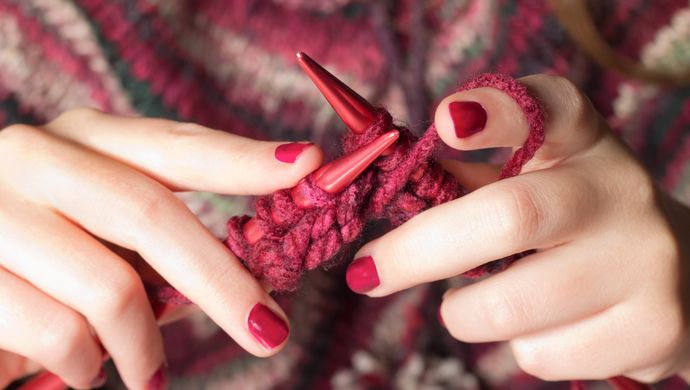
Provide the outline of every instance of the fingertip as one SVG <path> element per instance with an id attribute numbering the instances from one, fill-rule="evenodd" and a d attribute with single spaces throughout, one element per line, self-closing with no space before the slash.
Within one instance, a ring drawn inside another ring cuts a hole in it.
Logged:
<path id="1" fill-rule="evenodd" d="M 292 142 L 288 143 L 280 143 L 275 147 L 274 152 L 274 156 L 277 161 L 281 163 L 288 164 L 292 164 L 296 163 L 298 159 L 302 156 L 306 150 L 310 149 L 316 144 L 309 142 Z"/>
<path id="2" fill-rule="evenodd" d="M 304 149 L 302 153 L 295 162 L 296 165 L 300 170 L 302 174 L 301 176 L 305 176 L 306 174 L 310 173 L 318 168 L 322 165 L 324 156 L 323 151 L 320 146 L 310 142 L 305 145 L 307 145 Z"/>
<path id="3" fill-rule="evenodd" d="M 478 88 L 455 93 L 444 98 L 438 106 L 435 112 L 434 121 L 437 130 L 443 142 L 455 149 L 464 150 L 473 150 L 494 147 L 510 147 L 519 146 L 524 140 L 527 134 L 527 126 L 520 108 L 508 95 L 494 88 Z"/>
<path id="4" fill-rule="evenodd" d="M 486 126 L 488 120 L 488 116 L 483 104 L 473 91 L 465 91 L 450 95 L 441 101 L 435 112 L 434 122 L 441 139 L 448 145 L 456 149 L 464 150 L 467 149 L 474 149 L 473 145 L 476 144 L 476 138 L 481 138 L 482 132 Z"/>
<path id="5" fill-rule="evenodd" d="M 349 288 L 354 292 L 360 294 L 365 294 L 370 295 L 380 284 L 380 280 L 374 258 L 370 255 L 358 255 L 348 266 L 346 272 L 346 282 Z"/>
<path id="6" fill-rule="evenodd" d="M 267 181 L 268 187 L 265 192 L 269 193 L 279 189 L 292 187 L 298 183 L 301 179 L 320 167 L 323 161 L 323 151 L 318 145 L 308 142 L 293 142 L 289 143 L 271 142 L 269 146 L 270 152 L 273 156 L 271 166 L 267 167 L 268 173 L 281 172 L 281 174 L 275 176 L 275 180 Z"/>
<path id="7" fill-rule="evenodd" d="M 247 330 L 258 345 L 260 347 L 249 351 L 255 355 L 261 357 L 271 356 L 281 350 L 284 346 L 289 338 L 290 332 L 289 322 L 284 312 L 274 301 L 271 300 L 265 303 L 261 302 L 255 304 L 248 313 L 246 321 Z"/>

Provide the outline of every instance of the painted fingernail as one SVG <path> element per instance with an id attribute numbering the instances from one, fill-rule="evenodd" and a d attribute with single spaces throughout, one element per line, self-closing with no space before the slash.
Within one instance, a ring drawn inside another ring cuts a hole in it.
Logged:
<path id="1" fill-rule="evenodd" d="M 147 384 L 147 390 L 162 390 L 166 388 L 168 384 L 166 370 L 165 372 L 165 368 L 162 364 L 157 371 L 153 375 L 149 380 Z"/>
<path id="2" fill-rule="evenodd" d="M 380 282 L 375 263 L 371 256 L 366 256 L 355 259 L 348 267 L 346 273 L 346 281 L 351 290 L 358 293 L 365 293 L 372 290 L 380 284 Z"/>
<path id="3" fill-rule="evenodd" d="M 477 133 L 484 129 L 487 119 L 487 114 L 485 109 L 479 103 L 471 101 L 462 101 L 458 102 L 451 102 L 448 107 L 457 138 L 465 138 Z"/>
<path id="4" fill-rule="evenodd" d="M 250 312 L 248 318 L 248 327 L 251 334 L 267 349 L 271 350 L 282 344 L 287 339 L 289 332 L 289 328 L 283 319 L 277 315 L 266 306 L 258 302 Z"/>
<path id="5" fill-rule="evenodd" d="M 294 163 L 303 150 L 314 144 L 312 143 L 296 143 L 292 143 L 282 144 L 277 147 L 274 154 L 276 159 L 281 162 L 288 163 Z"/>
<path id="6" fill-rule="evenodd" d="M 99 372 L 96 377 L 91 381 L 90 386 L 92 388 L 96 388 L 101 387 L 105 384 L 107 379 L 105 371 L 103 367 L 102 366 Z"/>

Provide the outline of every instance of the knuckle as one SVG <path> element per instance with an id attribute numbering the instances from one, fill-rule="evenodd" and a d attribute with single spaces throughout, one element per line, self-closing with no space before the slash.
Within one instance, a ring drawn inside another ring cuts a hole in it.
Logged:
<path id="1" fill-rule="evenodd" d="M 587 126 L 591 125 L 593 118 L 596 118 L 593 107 L 589 99 L 573 82 L 566 78 L 559 76 L 547 76 L 555 87 L 559 95 L 568 121 L 578 127 Z"/>
<path id="2" fill-rule="evenodd" d="M 511 341 L 511 348 L 517 364 L 524 372 L 544 380 L 552 380 L 556 379 L 551 368 L 554 362 L 549 356 L 547 352 L 540 346 L 528 341 L 518 339 Z"/>
<path id="3" fill-rule="evenodd" d="M 19 155 L 26 156 L 26 154 L 31 152 L 37 142 L 40 140 L 42 133 L 38 128 L 23 124 L 13 124 L 0 131 L 0 150 L 2 150 L 2 155 L 9 155 L 14 156 Z"/>
<path id="4" fill-rule="evenodd" d="M 523 316 L 522 310 L 520 309 L 513 296 L 503 291 L 495 291 L 487 295 L 484 303 L 486 320 L 490 331 L 498 338 L 504 338 L 510 335 L 511 331 Z"/>
<path id="5" fill-rule="evenodd" d="M 537 233 L 541 222 L 543 218 L 541 209 L 530 187 L 526 185 L 514 185 L 507 186 L 497 201 L 498 205 L 495 209 L 497 213 L 498 227 L 500 229 L 499 236 L 503 237 L 506 241 L 515 245 L 520 245 L 533 239 Z"/>
<path id="6" fill-rule="evenodd" d="M 204 135 L 213 130 L 209 129 L 205 127 L 194 123 L 184 122 L 175 122 L 166 120 L 162 120 L 161 125 L 164 132 L 171 136 L 175 138 L 182 138 L 199 136 Z"/>
<path id="7" fill-rule="evenodd" d="M 658 202 L 658 194 L 654 181 L 644 169 L 640 167 L 635 167 L 626 169 L 626 183 L 622 183 L 628 191 L 626 195 L 630 198 L 631 204 L 639 205 L 641 209 L 654 208 Z"/>
<path id="8" fill-rule="evenodd" d="M 48 128 L 65 124 L 70 124 L 79 123 L 84 121 L 95 116 L 102 115 L 104 114 L 95 108 L 85 107 L 78 107 L 63 112 L 56 117 L 45 126 Z"/>
<path id="9" fill-rule="evenodd" d="M 130 191 L 128 195 L 131 203 L 131 214 L 127 218 L 134 221 L 140 228 L 147 229 L 160 225 L 169 221 L 173 217 L 171 211 L 176 208 L 178 201 L 168 190 L 152 182 L 152 185 L 138 188 L 136 191 Z"/>
<path id="10" fill-rule="evenodd" d="M 40 347 L 45 351 L 50 351 L 51 360 L 58 362 L 64 362 L 74 358 L 79 351 L 80 346 L 89 331 L 85 321 L 82 317 L 75 313 L 71 313 L 61 316 L 60 320 L 52 321 L 43 331 L 40 340 L 41 340 Z"/>
<path id="11" fill-rule="evenodd" d="M 653 367 L 624 374 L 625 376 L 642 383 L 656 383 L 672 375 L 671 370 L 658 367 Z"/>
<path id="12" fill-rule="evenodd" d="M 194 123 L 178 122 L 160 119 L 145 119 L 152 122 L 149 127 L 159 129 L 163 136 L 168 147 L 168 152 L 177 158 L 181 161 L 185 161 L 185 158 L 188 154 L 190 149 L 195 149 L 200 147 L 204 147 L 208 144 L 204 141 L 211 134 L 218 131 L 213 130 Z M 190 180 L 196 179 L 191 176 Z"/>
<path id="13" fill-rule="evenodd" d="M 425 253 L 424 249 L 428 244 L 418 235 L 408 235 L 403 242 L 391 244 L 387 239 L 384 243 L 390 254 L 386 257 L 389 259 L 395 259 L 395 261 L 389 261 L 384 264 L 379 263 L 377 266 L 390 275 L 386 275 L 390 280 L 392 275 L 398 284 L 405 285 L 413 285 L 419 282 L 419 278 L 429 274 L 428 264 L 427 266 L 424 261 L 417 261 Z"/>
<path id="14" fill-rule="evenodd" d="M 663 361 L 676 354 L 682 347 L 686 343 L 687 335 L 686 325 L 683 318 L 682 309 L 678 308 L 664 314 L 656 319 L 653 329 L 658 329 L 659 331 L 650 334 L 651 339 L 646 342 L 651 346 L 650 351 L 656 351 L 653 353 L 659 357 L 655 360 Z"/>
<path id="15" fill-rule="evenodd" d="M 135 303 L 143 300 L 145 296 L 138 277 L 134 271 L 123 267 L 122 269 L 109 271 L 106 279 L 97 290 L 97 292 L 91 295 L 91 301 L 87 304 L 91 309 L 90 317 L 92 318 L 92 322 L 97 323 L 107 322 L 124 315 L 133 307 L 141 307 Z"/>

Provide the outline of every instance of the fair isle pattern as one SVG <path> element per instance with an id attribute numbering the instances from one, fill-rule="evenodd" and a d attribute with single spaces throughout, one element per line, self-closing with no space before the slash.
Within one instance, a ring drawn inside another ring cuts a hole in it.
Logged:
<path id="1" fill-rule="evenodd" d="M 17 122 L 40 124 L 73 107 L 89 106 L 117 114 L 154 116 L 193 122 L 247 136 L 274 140 L 309 139 L 332 151 L 344 127 L 293 59 L 295 52 L 303 49 L 370 100 L 383 105 L 414 129 L 424 128 L 437 102 L 463 81 L 482 71 L 500 71 L 516 76 L 538 73 L 560 74 L 574 80 L 637 153 L 664 188 L 690 203 L 690 87 L 658 88 L 597 68 L 563 31 L 544 0 L 418 0 L 382 1 L 330 0 L 5 0 L 0 1 L 0 127 Z M 351 293 L 344 284 L 343 267 L 311 273 L 298 293 L 277 298 L 291 318 L 291 340 L 283 352 L 268 360 L 249 357 L 202 314 L 163 329 L 174 389 L 394 389 L 568 388 L 566 383 L 543 383 L 521 372 L 505 344 L 468 345 L 454 341 L 437 320 L 437 309 L 445 288 L 467 283 L 457 278 L 414 288 L 386 298 L 371 299 Z M 601 34 L 615 49 L 651 67 L 679 73 L 690 71 L 690 3 L 686 0 L 590 1 Z M 249 199 L 202 193 L 178 194 L 220 240 L 224 237 L 227 217 L 246 212 Z M 464 153 L 463 158 L 500 160 L 506 151 Z M 657 388 L 680 388 L 679 380 L 669 380 Z M 110 367 L 108 388 L 120 388 Z"/>

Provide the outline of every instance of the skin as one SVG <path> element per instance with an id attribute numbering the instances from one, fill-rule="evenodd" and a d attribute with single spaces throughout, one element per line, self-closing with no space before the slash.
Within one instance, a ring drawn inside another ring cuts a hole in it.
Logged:
<path id="1" fill-rule="evenodd" d="M 134 250 L 145 262 L 145 267 L 156 272 L 195 303 L 248 352 L 263 357 L 277 353 L 283 345 L 268 351 L 247 330 L 247 316 L 254 305 L 261 302 L 285 319 L 285 313 L 218 238 L 214 237 L 175 195 L 174 191 L 206 191 L 224 194 L 259 195 L 294 186 L 301 178 L 321 165 L 322 154 L 318 146 L 307 147 L 293 164 L 280 163 L 273 155 L 279 143 L 252 140 L 192 124 L 156 119 L 116 117 L 85 108 L 65 113 L 42 127 L 14 125 L 0 131 L 0 334 L 0 387 L 42 366 L 57 374 L 71 387 L 86 388 L 98 374 L 103 357 L 98 342 L 109 352 L 128 388 L 143 389 L 164 360 L 161 335 L 138 273 L 143 268 L 120 255 Z M 166 320 L 181 316 L 171 312 Z"/>
<path id="2" fill-rule="evenodd" d="M 0 385 L 45 366 L 75 388 L 86 388 L 99 371 L 101 354 L 95 335 L 111 354 L 128 388 L 141 389 L 164 360 L 159 332 L 135 266 L 103 240 L 139 253 L 148 265 L 196 303 L 245 349 L 258 356 L 268 356 L 280 350 L 266 351 L 246 330 L 247 313 L 256 302 L 263 302 L 282 317 L 286 315 L 234 257 L 172 193 L 179 190 L 198 190 L 229 194 L 263 194 L 291 186 L 321 164 L 321 153 L 317 147 L 308 147 L 294 164 L 278 163 L 272 155 L 278 143 L 254 141 L 194 125 L 153 119 L 120 118 L 89 110 L 75 110 L 40 128 L 16 125 L 0 131 L 0 365 Z M 382 296 L 426 282 L 453 277 L 488 261 L 530 248 L 538 251 L 505 271 L 446 294 L 440 312 L 452 336 L 467 342 L 508 340 L 522 369 L 544 379 L 597 379 L 623 374 L 642 381 L 653 381 L 687 369 L 687 260 L 689 251 L 681 239 L 690 224 L 690 211 L 663 193 L 580 92 L 564 79 L 534 75 L 521 80 L 544 102 L 548 115 L 546 143 L 518 177 L 496 182 L 498 166 L 447 161 L 445 167 L 473 192 L 463 198 L 428 210 L 386 235 L 365 245 L 356 256 L 373 256 L 381 283 L 367 295 Z M 519 147 L 528 132 L 519 108 L 505 95 L 493 89 L 476 89 L 449 96 L 438 106 L 435 121 L 442 139 L 452 147 L 465 150 L 498 146 Z M 449 101 L 479 101 L 488 112 L 486 129 L 468 138 L 457 140 L 447 111 Z"/>
<path id="3" fill-rule="evenodd" d="M 498 166 L 445 162 L 446 167 L 473 190 L 469 195 L 426 211 L 378 239 L 368 243 L 354 257 L 372 255 L 381 283 L 367 294 L 376 298 L 427 282 L 453 277 L 491 260 L 533 248 L 538 251 L 500 273 L 446 293 L 440 311 L 449 332 L 456 339 L 468 342 L 508 341 L 521 369 L 545 380 L 602 379 L 622 374 L 643 382 L 654 382 L 676 373 L 688 379 L 688 255 L 687 233 L 690 228 L 690 210 L 659 190 L 645 170 L 578 89 L 565 79 L 546 76 L 531 76 L 520 80 L 544 103 L 548 118 L 545 144 L 517 177 L 497 181 Z M 443 142 L 454 148 L 464 150 L 501 146 L 520 147 L 529 130 L 517 104 L 499 90 L 484 88 L 452 94 L 442 101 L 435 114 L 435 123 Z M 488 120 L 484 130 L 465 139 L 456 138 L 447 106 L 451 101 L 477 101 L 487 110 Z"/>

